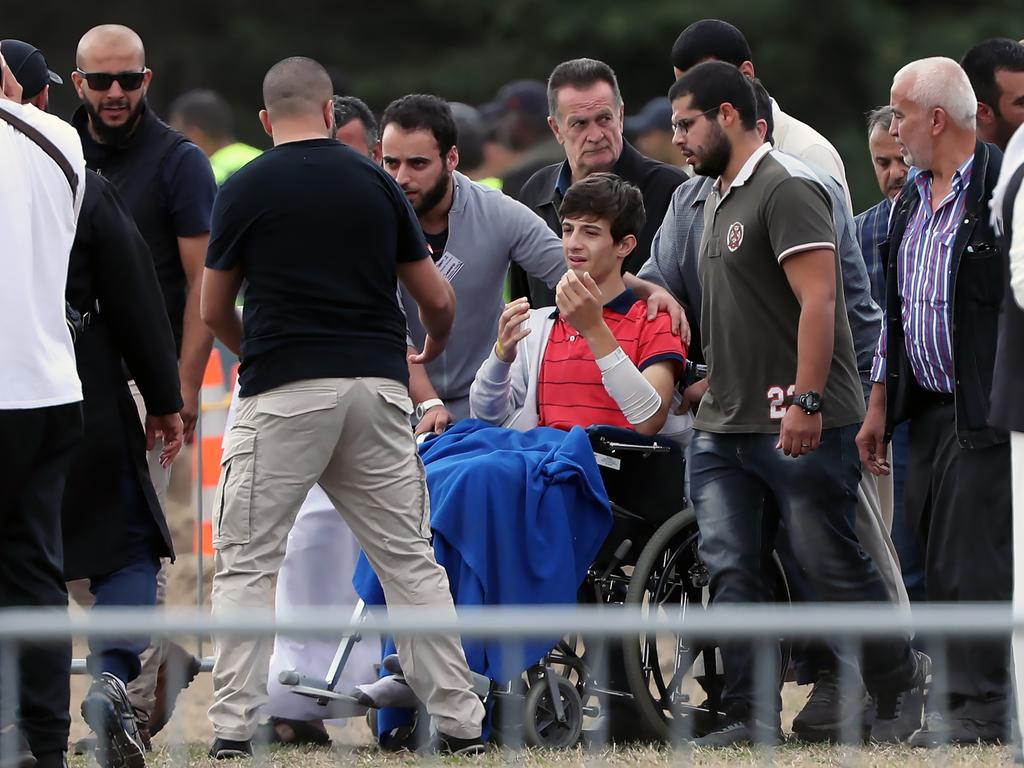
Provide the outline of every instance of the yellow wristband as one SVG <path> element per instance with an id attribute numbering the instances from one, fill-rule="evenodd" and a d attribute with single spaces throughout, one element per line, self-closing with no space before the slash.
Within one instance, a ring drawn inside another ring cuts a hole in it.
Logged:
<path id="1" fill-rule="evenodd" d="M 495 342 L 494 350 L 496 355 L 500 360 L 504 361 L 505 351 L 502 346 L 499 339 Z"/>

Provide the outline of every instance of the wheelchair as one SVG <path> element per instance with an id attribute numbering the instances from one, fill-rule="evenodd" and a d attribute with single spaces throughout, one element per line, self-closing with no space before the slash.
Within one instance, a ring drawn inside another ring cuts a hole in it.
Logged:
<path id="1" fill-rule="evenodd" d="M 720 656 L 716 642 L 688 640 L 684 635 L 639 635 L 601 644 L 579 636 L 568 636 L 519 677 L 501 685 L 474 673 L 474 689 L 481 698 L 494 700 L 492 739 L 547 748 L 566 748 L 604 733 L 616 739 L 668 741 L 682 733 L 699 736 L 717 726 L 723 684 Z M 612 527 L 578 591 L 579 602 L 604 606 L 638 606 L 643 613 L 677 617 L 704 610 L 709 601 L 709 574 L 699 557 L 696 515 L 684 495 L 685 460 L 678 444 L 613 427 L 595 426 L 587 430 L 613 512 Z M 307 677 L 293 670 L 280 673 L 280 683 L 324 706 L 324 719 L 355 716 L 365 710 L 348 695 L 334 691 L 354 643 L 360 640 L 358 633 L 343 638 L 326 677 Z M 781 564 L 773 555 L 770 577 L 777 602 L 789 602 L 789 592 Z M 419 717 L 402 733 L 393 735 L 394 746 L 412 746 L 424 738 Z M 790 645 L 781 637 L 782 671 L 788 667 Z M 360 601 L 352 618 L 356 623 L 366 612 Z"/>

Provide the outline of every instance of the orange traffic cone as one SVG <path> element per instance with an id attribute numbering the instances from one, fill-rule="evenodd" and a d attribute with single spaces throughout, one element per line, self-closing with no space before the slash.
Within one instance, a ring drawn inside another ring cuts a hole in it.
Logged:
<path id="1" fill-rule="evenodd" d="M 220 352 L 213 347 L 205 372 L 201 390 L 200 437 L 198 448 L 193 455 L 193 476 L 197 484 L 201 484 L 203 517 L 201 537 L 198 522 L 194 525 L 194 552 L 213 556 L 212 533 L 213 503 L 217 485 L 219 481 L 223 436 L 231 394 L 226 390 Z M 202 460 L 200 465 L 199 458 L 201 453 Z"/>

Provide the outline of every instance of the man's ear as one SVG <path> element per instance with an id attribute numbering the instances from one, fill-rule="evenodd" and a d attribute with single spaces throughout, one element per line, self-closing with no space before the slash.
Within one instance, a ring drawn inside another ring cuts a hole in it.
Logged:
<path id="1" fill-rule="evenodd" d="M 378 165 L 382 165 L 382 146 L 380 141 L 377 141 L 370 150 L 371 154 L 371 158 L 374 163 Z"/>
<path id="2" fill-rule="evenodd" d="M 446 172 L 451 173 L 458 167 L 459 157 L 457 146 L 452 146 L 446 155 L 445 160 L 445 164 Z"/>
<path id="3" fill-rule="evenodd" d="M 756 76 L 754 66 L 752 61 L 746 60 L 740 64 L 739 68 L 740 72 L 747 77 L 752 79 Z"/>
<path id="4" fill-rule="evenodd" d="M 559 126 L 555 118 L 550 115 L 547 119 L 548 124 L 555 138 L 560 145 L 564 144 L 564 138 L 561 134 Z"/>
<path id="5" fill-rule="evenodd" d="M 980 125 L 990 126 L 995 123 L 996 117 L 993 109 L 988 105 L 978 100 L 977 105 L 976 121 Z"/>
<path id="6" fill-rule="evenodd" d="M 335 132 L 333 100 L 328 100 L 325 104 L 323 114 L 326 129 L 327 129 L 329 137 L 334 137 Z"/>
<path id="7" fill-rule="evenodd" d="M 72 83 L 79 98 L 84 98 L 83 87 L 84 78 L 76 71 L 72 71 L 71 76 Z"/>
<path id="8" fill-rule="evenodd" d="M 635 235 L 631 234 L 626 234 L 620 241 L 615 244 L 616 250 L 616 258 L 624 260 L 635 248 L 637 244 L 637 239 Z"/>
<path id="9" fill-rule="evenodd" d="M 31 104 L 41 111 L 47 111 L 49 90 L 49 86 L 47 83 L 38 94 L 27 102 Z"/>
<path id="10" fill-rule="evenodd" d="M 258 114 L 260 122 L 266 134 L 272 138 L 273 138 L 273 130 L 272 125 L 268 111 L 265 109 L 261 109 Z"/>
<path id="11" fill-rule="evenodd" d="M 932 135 L 936 136 L 944 130 L 950 122 L 949 117 L 946 111 L 939 107 L 935 107 L 930 111 L 931 129 Z"/>
<path id="12" fill-rule="evenodd" d="M 732 104 L 728 102 L 724 102 L 719 107 L 719 113 L 723 118 L 724 122 L 728 125 L 735 121 L 739 120 L 739 114 Z"/>

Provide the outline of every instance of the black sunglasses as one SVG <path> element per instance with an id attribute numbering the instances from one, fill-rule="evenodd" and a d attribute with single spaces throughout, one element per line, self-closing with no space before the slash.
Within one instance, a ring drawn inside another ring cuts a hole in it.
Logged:
<path id="1" fill-rule="evenodd" d="M 124 91 L 134 91 L 139 89 L 143 84 L 147 70 L 116 73 L 94 72 L 87 73 L 80 69 L 76 69 L 77 74 L 81 75 L 91 89 L 98 91 L 108 91 L 116 80 Z"/>

